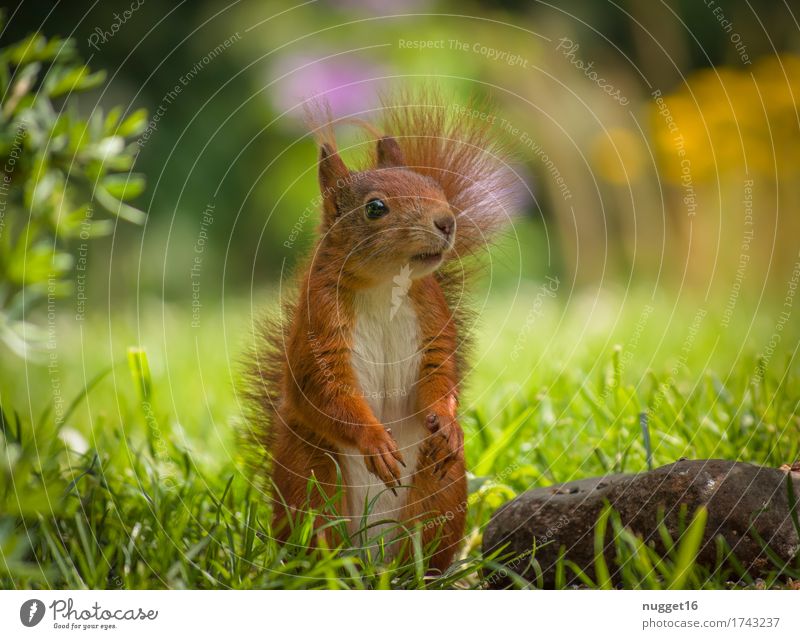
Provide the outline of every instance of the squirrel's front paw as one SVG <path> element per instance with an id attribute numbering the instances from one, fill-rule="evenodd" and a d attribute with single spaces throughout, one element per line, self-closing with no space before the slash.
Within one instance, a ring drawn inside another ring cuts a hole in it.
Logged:
<path id="1" fill-rule="evenodd" d="M 365 432 L 359 445 L 360 452 L 364 457 L 367 470 L 378 477 L 389 488 L 397 495 L 395 488 L 400 485 L 400 472 L 398 463 L 405 467 L 403 459 L 391 434 L 380 425 Z"/>
<path id="2" fill-rule="evenodd" d="M 463 459 L 463 447 L 464 441 L 463 432 L 454 417 L 442 416 L 436 413 L 431 413 L 426 418 L 426 426 L 430 434 L 423 443 L 422 452 L 433 466 L 432 473 L 440 479 L 444 478 L 447 472 L 455 462 Z"/>

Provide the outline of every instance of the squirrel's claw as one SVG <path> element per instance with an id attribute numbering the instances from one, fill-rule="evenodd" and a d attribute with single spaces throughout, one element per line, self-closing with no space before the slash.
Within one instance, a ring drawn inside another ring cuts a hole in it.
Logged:
<path id="1" fill-rule="evenodd" d="M 393 449 L 392 454 L 392 455 L 397 462 L 402 465 L 403 468 L 407 468 L 407 466 L 402 457 L 402 456 L 399 451 Z"/>
<path id="2" fill-rule="evenodd" d="M 401 472 L 398 467 L 398 463 L 405 467 L 405 464 L 394 440 L 391 436 L 391 428 L 381 428 L 376 431 L 372 430 L 372 439 L 367 437 L 361 449 L 368 471 L 379 478 L 388 488 L 393 489 L 401 485 Z M 374 436 L 377 431 L 379 437 Z"/>
<path id="3" fill-rule="evenodd" d="M 463 433 L 454 419 L 444 419 L 435 413 L 427 415 L 425 424 L 431 434 L 426 440 L 427 444 L 424 450 L 424 454 L 431 462 L 432 474 L 440 481 L 445 478 L 449 469 L 463 454 Z"/>
<path id="4" fill-rule="evenodd" d="M 371 472 L 384 482 L 386 486 L 394 491 L 395 486 L 400 486 L 401 475 L 394 460 L 393 450 L 385 449 L 374 455 Z"/>

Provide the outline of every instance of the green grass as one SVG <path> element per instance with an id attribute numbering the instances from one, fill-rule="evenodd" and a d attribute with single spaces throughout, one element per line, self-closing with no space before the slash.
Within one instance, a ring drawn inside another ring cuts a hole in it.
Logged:
<path id="1" fill-rule="evenodd" d="M 357 548 L 310 549 L 311 519 L 298 522 L 289 545 L 279 546 L 271 538 L 268 507 L 242 462 L 233 437 L 241 415 L 234 390 L 236 358 L 246 344 L 251 304 L 235 300 L 223 308 L 205 307 L 200 328 L 190 329 L 191 309 L 144 300 L 137 320 L 133 310 L 120 309 L 113 317 L 94 316 L 81 325 L 59 324 L 56 370 L 3 355 L 0 367 L 0 402 L 3 412 L 0 440 L 0 587 L 136 588 L 478 588 L 497 565 L 480 555 L 481 530 L 496 507 L 528 488 L 610 472 L 636 472 L 687 457 L 718 457 L 776 466 L 800 458 L 800 377 L 796 361 L 797 329 L 787 323 L 775 353 L 766 351 L 777 318 L 766 309 L 723 327 L 713 307 L 687 298 L 652 298 L 645 292 L 547 296 L 532 314 L 538 288 L 531 283 L 526 290 L 495 291 L 482 303 L 477 351 L 463 407 L 467 462 L 471 473 L 467 533 L 462 556 L 446 575 L 427 578 L 421 549 L 403 566 Z M 664 557 L 621 526 L 611 511 L 599 523 L 612 532 L 626 588 L 725 587 L 729 579 L 747 585 L 750 576 L 709 572 L 694 565 L 700 512 L 680 540 L 670 540 Z M 566 559 L 559 565 L 559 584 L 576 573 L 591 588 L 610 585 L 600 553 L 592 580 Z M 646 413 L 651 441 L 647 444 L 639 421 Z M 56 379 L 63 402 L 52 402 Z M 262 307 L 274 297 L 264 291 Z M 537 585 L 514 579 L 516 586 Z"/>

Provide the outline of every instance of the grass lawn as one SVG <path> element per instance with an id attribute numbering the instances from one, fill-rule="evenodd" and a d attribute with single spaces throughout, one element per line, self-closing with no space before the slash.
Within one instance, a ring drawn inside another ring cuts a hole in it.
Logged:
<path id="1" fill-rule="evenodd" d="M 640 413 L 647 412 L 655 467 L 684 457 L 733 459 L 777 467 L 800 457 L 800 379 L 797 366 L 798 322 L 777 326 L 778 312 L 763 307 L 752 317 L 746 300 L 739 299 L 733 322 L 726 325 L 721 312 L 726 300 L 711 304 L 678 295 L 652 294 L 644 289 L 549 295 L 538 283 L 522 289 L 496 290 L 475 304 L 480 311 L 474 367 L 462 408 L 470 482 L 468 529 L 461 559 L 444 577 L 428 578 L 421 558 L 407 565 L 388 564 L 356 548 L 307 550 L 311 525 L 299 525 L 289 546 L 280 547 L 271 540 L 268 508 L 243 463 L 233 435 L 241 419 L 235 391 L 235 359 L 246 344 L 251 304 L 247 299 L 204 308 L 199 328 L 191 328 L 191 308 L 145 299 L 135 308 L 58 325 L 54 360 L 27 364 L 4 352 L 0 361 L 0 401 L 4 415 L 0 447 L 0 586 L 68 588 L 280 588 L 481 587 L 480 569 L 491 572 L 493 564 L 480 557 L 481 530 L 496 507 L 525 489 L 610 472 L 646 470 L 648 456 L 640 426 Z M 651 549 L 622 538 L 619 553 L 632 563 L 624 581 L 627 587 L 664 587 L 676 569 L 685 570 L 686 557 L 653 558 Z M 686 572 L 686 587 L 719 588 L 731 581 L 747 585 L 749 576 L 711 573 L 692 565 Z M 145 360 L 127 355 L 130 346 L 143 348 L 150 374 L 136 372 Z M 268 308 L 275 295 L 266 290 L 257 305 Z"/>

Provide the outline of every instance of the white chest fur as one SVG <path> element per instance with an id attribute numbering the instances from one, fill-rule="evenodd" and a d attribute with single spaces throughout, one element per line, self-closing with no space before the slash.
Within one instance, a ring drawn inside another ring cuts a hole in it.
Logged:
<path id="1" fill-rule="evenodd" d="M 378 420 L 391 431 L 406 464 L 406 468 L 402 468 L 402 485 L 409 486 L 416 468 L 418 447 L 426 433 L 422 417 L 416 414 L 416 383 L 419 377 L 421 355 L 419 322 L 412 302 L 407 296 L 407 288 L 393 284 L 360 293 L 355 301 L 355 321 L 351 364 L 360 388 L 358 389 Z M 363 457 L 354 450 L 345 451 L 342 462 L 351 520 L 351 532 L 363 526 L 364 505 L 379 495 L 367 518 L 368 523 L 389 519 L 399 519 L 408 494 L 408 488 L 400 488 L 396 498 L 379 479 L 367 471 Z M 367 537 L 374 537 L 380 530 L 376 526 L 367 532 Z"/>

